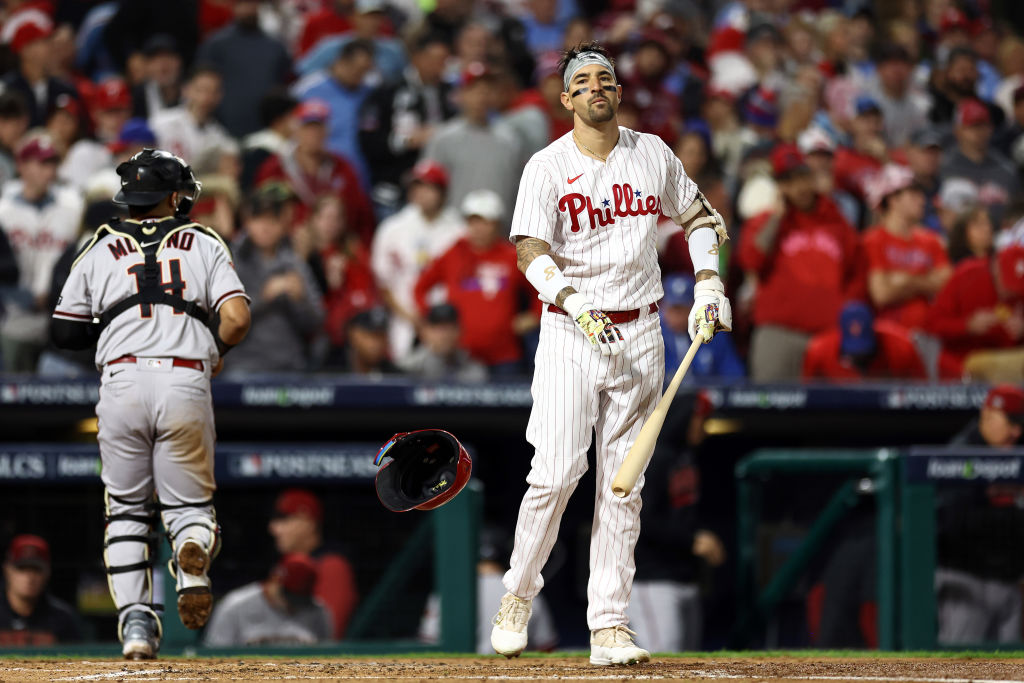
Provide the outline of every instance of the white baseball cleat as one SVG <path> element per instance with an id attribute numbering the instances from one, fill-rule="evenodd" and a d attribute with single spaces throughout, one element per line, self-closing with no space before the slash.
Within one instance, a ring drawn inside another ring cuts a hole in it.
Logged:
<path id="1" fill-rule="evenodd" d="M 491 644 L 496 653 L 510 658 L 519 656 L 527 646 L 527 625 L 532 612 L 532 600 L 523 600 L 510 593 L 506 593 L 502 599 L 500 608 L 492 623 Z"/>
<path id="2" fill-rule="evenodd" d="M 633 638 L 636 634 L 625 626 L 620 625 L 612 627 L 595 630 L 591 632 L 591 650 L 590 663 L 594 665 L 606 666 L 616 664 L 627 665 L 650 661 L 650 656 L 649 652 L 639 647 L 633 642 Z"/>
<path id="3" fill-rule="evenodd" d="M 203 627 L 210 617 L 213 602 L 210 579 L 207 575 L 210 562 L 209 554 L 199 542 L 192 539 L 186 539 L 178 547 L 175 569 L 178 611 L 182 624 L 190 629 L 198 629 Z"/>

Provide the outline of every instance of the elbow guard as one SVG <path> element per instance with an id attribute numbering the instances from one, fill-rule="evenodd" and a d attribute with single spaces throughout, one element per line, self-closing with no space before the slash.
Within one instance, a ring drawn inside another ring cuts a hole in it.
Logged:
<path id="1" fill-rule="evenodd" d="M 87 349 L 94 345 L 98 339 L 101 331 L 101 326 L 90 321 L 74 321 L 61 318 L 51 318 L 50 327 L 50 338 L 53 344 L 59 348 L 70 350 L 82 350 Z"/>
<path id="2" fill-rule="evenodd" d="M 698 228 L 707 227 L 714 229 L 718 237 L 719 245 L 729 238 L 723 218 L 717 210 L 713 207 L 700 190 L 698 190 L 694 201 L 686 211 L 675 219 L 676 223 L 683 227 L 687 240 L 689 240 L 691 233 Z"/>

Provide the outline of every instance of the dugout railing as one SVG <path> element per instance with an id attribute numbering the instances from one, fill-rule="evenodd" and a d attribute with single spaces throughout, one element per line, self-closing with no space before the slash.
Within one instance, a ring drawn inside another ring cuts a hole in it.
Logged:
<path id="1" fill-rule="evenodd" d="M 938 624 L 935 579 L 937 565 L 936 486 L 982 486 L 994 483 L 1024 484 L 1024 449 L 1000 450 L 981 448 L 922 446 L 905 449 L 833 450 L 768 449 L 757 451 L 740 461 L 735 468 L 737 487 L 737 617 L 730 642 L 733 648 L 746 648 L 758 637 L 776 608 L 791 594 L 816 557 L 832 539 L 842 521 L 866 495 L 874 498 L 875 555 L 878 647 L 883 650 L 943 650 L 937 639 Z M 758 577 L 759 562 L 758 529 L 761 519 L 762 498 L 766 485 L 780 483 L 791 475 L 840 475 L 840 483 L 782 564 L 759 586 Z M 963 647 L 1005 649 L 1008 645 L 980 641 Z M 1010 647 L 1024 647 L 1024 641 Z"/>

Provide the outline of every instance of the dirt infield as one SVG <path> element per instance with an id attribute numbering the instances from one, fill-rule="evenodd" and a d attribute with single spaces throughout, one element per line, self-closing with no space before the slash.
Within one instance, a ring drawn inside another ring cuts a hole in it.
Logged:
<path id="1" fill-rule="evenodd" d="M 340 659 L 322 658 L 300 659 L 221 658 L 167 659 L 143 663 L 117 661 L 0 660 L 0 681 L 62 681 L 241 680 L 384 680 L 401 681 L 456 680 L 643 680 L 660 679 L 762 681 L 878 681 L 904 683 L 1014 681 L 1024 683 L 1024 659 L 952 658 L 851 658 L 771 657 L 729 658 L 705 657 L 655 658 L 651 663 L 632 667 L 593 667 L 582 657 L 525 658 L 508 661 L 497 658 L 393 658 L 389 657 Z"/>

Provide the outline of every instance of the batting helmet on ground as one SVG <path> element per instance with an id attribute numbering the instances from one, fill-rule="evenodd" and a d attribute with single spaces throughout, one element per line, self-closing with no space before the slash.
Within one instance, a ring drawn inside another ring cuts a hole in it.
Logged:
<path id="1" fill-rule="evenodd" d="M 381 448 L 375 458 L 375 464 L 379 466 L 386 457 L 392 458 L 377 473 L 375 483 L 379 499 L 389 510 L 402 512 L 413 509 L 432 510 L 452 499 L 469 481 L 472 469 L 472 461 L 466 450 L 454 436 L 447 431 L 436 429 L 426 429 L 412 432 L 396 434 Z"/>
<path id="2" fill-rule="evenodd" d="M 146 148 L 118 166 L 116 171 L 121 180 L 121 188 L 113 198 L 115 203 L 133 206 L 145 206 L 154 205 L 173 192 L 179 192 L 184 195 L 178 208 L 178 213 L 186 215 L 201 191 L 201 185 L 195 176 L 190 166 L 180 158 L 166 151 Z"/>

